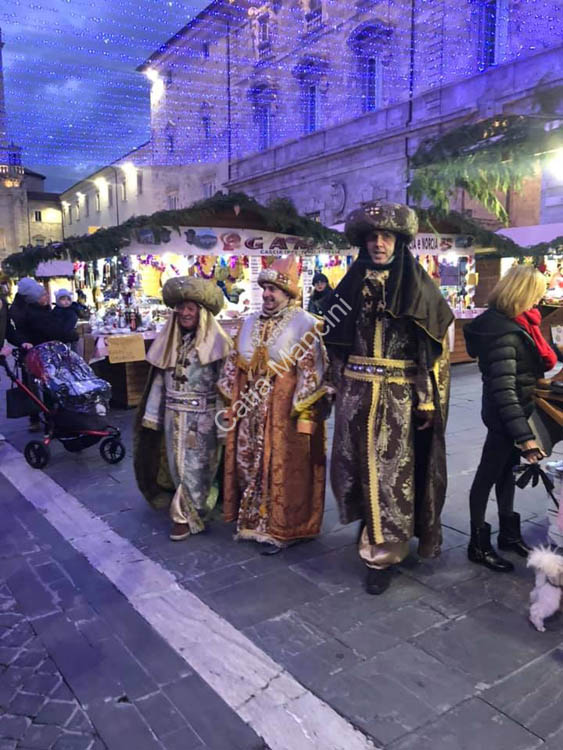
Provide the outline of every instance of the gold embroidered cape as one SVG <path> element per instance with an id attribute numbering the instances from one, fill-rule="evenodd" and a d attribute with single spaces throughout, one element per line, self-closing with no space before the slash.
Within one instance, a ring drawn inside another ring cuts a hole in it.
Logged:
<path id="1" fill-rule="evenodd" d="M 256 314 L 245 320 L 237 338 L 236 346 L 227 359 L 218 385 L 234 416 L 226 443 L 223 509 L 227 521 L 237 520 L 237 537 L 276 544 L 316 536 L 320 531 L 324 507 L 325 471 L 324 422 L 319 418 L 318 407 L 325 393 L 326 354 L 321 336 L 315 333 L 319 321 L 293 304 L 270 318 Z"/>

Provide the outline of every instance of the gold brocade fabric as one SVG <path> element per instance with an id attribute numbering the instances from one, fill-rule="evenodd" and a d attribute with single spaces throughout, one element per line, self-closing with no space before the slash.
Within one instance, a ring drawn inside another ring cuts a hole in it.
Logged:
<path id="1" fill-rule="evenodd" d="M 298 359 L 292 360 L 288 355 L 304 333 L 311 330 L 315 319 L 303 311 L 289 308 L 277 315 L 267 319 L 257 315 L 246 320 L 238 338 L 236 348 L 226 360 L 219 382 L 220 391 L 231 404 L 235 417 L 235 427 L 227 435 L 225 458 L 224 498 L 223 505 L 226 521 L 237 520 L 237 537 L 277 544 L 316 536 L 320 531 L 323 513 L 326 469 L 324 437 L 324 423 L 316 418 L 316 403 L 323 398 L 326 357 L 322 341 L 312 338 Z M 309 420 L 307 434 L 299 418 Z M 281 366 L 278 375 L 272 368 L 273 361 Z M 288 354 L 282 366 L 281 359 L 283 350 Z"/>
<path id="2" fill-rule="evenodd" d="M 298 432 L 296 419 L 291 417 L 292 401 L 296 383 L 296 372 L 272 379 L 271 392 L 237 422 L 237 427 L 228 434 L 225 452 L 224 498 L 223 505 L 226 521 L 237 520 L 237 532 L 240 537 L 276 543 L 317 536 L 320 532 L 324 507 L 325 471 L 324 423 L 319 423 L 312 437 Z M 247 389 L 248 373 L 238 369 L 233 386 L 234 400 Z"/>
<path id="3" fill-rule="evenodd" d="M 397 550 L 402 550 L 414 534 L 420 538 L 419 553 L 427 557 L 438 554 L 441 542 L 440 513 L 444 501 L 446 476 L 444 430 L 449 379 L 448 357 L 439 360 L 434 372 L 428 370 L 422 331 L 412 320 L 393 317 L 385 312 L 385 276 L 368 271 L 362 289 L 362 298 L 352 353 L 346 362 L 334 358 L 331 364 L 333 383 L 337 389 L 335 429 L 331 468 L 331 481 L 344 524 L 361 518 L 366 524 L 367 541 L 363 545 L 366 562 L 376 567 L 384 567 L 382 560 L 396 557 Z M 434 415 L 434 428 L 421 432 L 416 431 L 415 413 L 419 410 Z"/>

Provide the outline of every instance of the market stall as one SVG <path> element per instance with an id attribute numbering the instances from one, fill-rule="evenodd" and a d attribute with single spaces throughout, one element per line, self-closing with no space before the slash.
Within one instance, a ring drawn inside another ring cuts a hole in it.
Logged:
<path id="1" fill-rule="evenodd" d="M 457 234 L 419 233 L 411 244 L 410 249 L 429 274 L 436 282 L 455 315 L 455 321 L 449 332 L 450 336 L 449 345 L 452 364 L 472 361 L 466 350 L 463 329 L 467 322 L 484 311 L 475 305 L 475 295 L 478 278 L 475 265 L 475 248 L 472 236 Z"/>
<path id="2" fill-rule="evenodd" d="M 73 262 L 74 288 L 84 293 L 91 310 L 88 333 L 84 336 L 84 355 L 100 375 L 112 383 L 115 404 L 132 407 L 139 402 L 147 373 L 144 355 L 169 313 L 161 301 L 161 287 L 171 276 L 194 275 L 215 280 L 225 294 L 225 306 L 220 317 L 221 324 L 234 337 L 244 316 L 261 308 L 261 293 L 256 281 L 260 271 L 277 257 L 293 253 L 299 256 L 301 303 L 307 305 L 315 270 L 323 270 L 334 286 L 346 272 L 352 250 L 342 235 L 298 214 L 288 201 L 278 200 L 266 208 L 243 194 L 217 195 L 212 199 L 200 202 L 188 209 L 158 213 L 80 238 L 71 238 L 49 250 L 34 248 L 26 259 L 19 253 L 6 261 L 17 272 L 30 273 L 29 262 L 64 258 Z M 120 340 L 120 353 L 112 352 L 113 340 Z M 133 344 L 138 348 L 132 356 Z"/>

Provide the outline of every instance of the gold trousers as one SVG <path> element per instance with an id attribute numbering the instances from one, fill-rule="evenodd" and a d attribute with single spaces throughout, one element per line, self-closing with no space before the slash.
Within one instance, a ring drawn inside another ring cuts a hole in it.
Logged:
<path id="1" fill-rule="evenodd" d="M 409 542 L 392 542 L 377 544 L 371 544 L 368 535 L 367 528 L 363 528 L 358 547 L 360 557 L 367 567 L 379 569 L 384 569 L 394 564 L 400 563 L 407 557 L 409 549 Z"/>

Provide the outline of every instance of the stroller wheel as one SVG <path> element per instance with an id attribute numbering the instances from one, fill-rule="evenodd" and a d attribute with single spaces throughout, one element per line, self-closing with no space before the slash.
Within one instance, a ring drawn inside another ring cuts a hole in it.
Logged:
<path id="1" fill-rule="evenodd" d="M 126 456 L 126 450 L 124 444 L 117 438 L 111 437 L 103 440 L 100 445 L 100 454 L 105 461 L 111 464 L 117 464 Z"/>
<path id="2" fill-rule="evenodd" d="M 48 447 L 43 443 L 39 441 L 31 441 L 24 447 L 24 455 L 27 462 L 33 469 L 42 469 L 48 464 L 50 457 L 50 452 Z"/>

